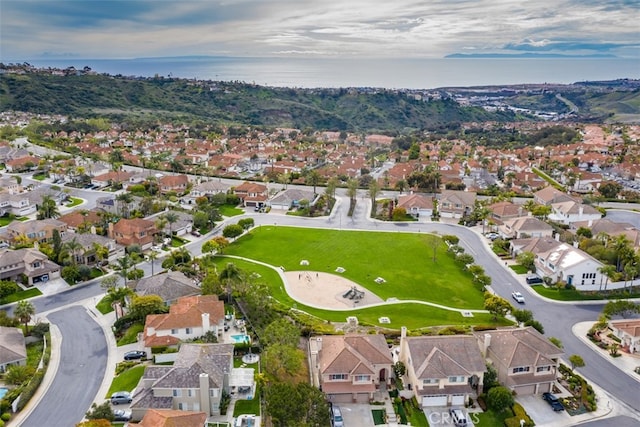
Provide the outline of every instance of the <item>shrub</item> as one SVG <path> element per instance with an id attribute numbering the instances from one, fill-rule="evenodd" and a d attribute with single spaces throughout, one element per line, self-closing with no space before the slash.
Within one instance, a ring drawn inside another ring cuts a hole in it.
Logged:
<path id="1" fill-rule="evenodd" d="M 481 409 L 485 412 L 487 411 L 487 405 L 485 400 L 485 396 L 484 394 L 480 394 L 477 399 L 478 404 Z"/>
<path id="2" fill-rule="evenodd" d="M 9 421 L 11 417 L 11 414 L 7 412 L 4 412 L 0 417 L 1 420 L 7 422 L 5 421 Z"/>

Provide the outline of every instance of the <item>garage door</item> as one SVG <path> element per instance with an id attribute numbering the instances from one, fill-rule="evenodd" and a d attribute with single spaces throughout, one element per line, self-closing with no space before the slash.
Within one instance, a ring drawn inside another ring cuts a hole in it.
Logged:
<path id="1" fill-rule="evenodd" d="M 549 383 L 542 383 L 544 384 L 540 384 L 538 388 L 538 394 L 541 394 L 547 392 L 551 392 L 551 384 Z"/>
<path id="2" fill-rule="evenodd" d="M 423 396 L 422 401 L 422 406 L 428 407 L 439 406 L 446 406 L 447 404 L 447 396 L 448 395 L 445 394 L 441 395 L 437 395 Z"/>
<path id="3" fill-rule="evenodd" d="M 535 385 L 529 385 L 525 386 L 515 387 L 514 389 L 518 395 L 524 396 L 525 395 L 530 395 L 535 393 Z"/>
<path id="4" fill-rule="evenodd" d="M 332 402 L 337 403 L 352 403 L 352 394 L 350 393 L 347 393 L 343 394 L 331 394 L 328 399 Z"/>
<path id="5" fill-rule="evenodd" d="M 464 394 L 453 394 L 452 396 L 451 405 L 457 406 L 458 405 L 464 405 L 465 403 L 465 398 Z"/>

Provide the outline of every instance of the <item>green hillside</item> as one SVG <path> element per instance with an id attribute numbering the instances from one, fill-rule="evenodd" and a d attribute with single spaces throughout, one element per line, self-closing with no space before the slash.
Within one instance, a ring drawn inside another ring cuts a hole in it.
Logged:
<path id="1" fill-rule="evenodd" d="M 478 107 L 463 107 L 451 100 L 416 100 L 413 96 L 400 92 L 379 90 L 375 91 L 336 89 L 316 89 L 312 90 L 266 87 L 234 82 L 195 82 L 190 80 L 161 78 L 135 79 L 102 75 L 83 75 L 61 76 L 34 73 L 25 75 L 4 74 L 0 80 L 0 109 L 42 113 L 66 114 L 80 117 L 103 116 L 118 117 L 136 115 L 143 116 L 152 112 L 156 116 L 202 119 L 216 123 L 287 127 L 355 131 L 395 131 L 439 128 L 469 121 L 514 121 L 517 117 L 511 112 L 490 112 Z"/>

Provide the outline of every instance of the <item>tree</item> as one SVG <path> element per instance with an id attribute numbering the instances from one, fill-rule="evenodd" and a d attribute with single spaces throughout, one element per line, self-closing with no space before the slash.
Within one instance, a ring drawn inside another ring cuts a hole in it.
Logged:
<path id="1" fill-rule="evenodd" d="M 327 184 L 325 190 L 325 194 L 331 198 L 335 198 L 336 190 L 339 182 L 337 177 L 333 176 L 328 179 Z"/>
<path id="2" fill-rule="evenodd" d="M 503 317 L 509 312 L 513 310 L 511 304 L 505 299 L 487 292 L 485 294 L 484 308 L 489 311 L 493 315 L 493 319 L 497 320 L 498 316 Z"/>
<path id="3" fill-rule="evenodd" d="M 380 190 L 379 184 L 378 184 L 377 180 L 373 179 L 370 183 L 369 186 L 368 191 L 372 206 L 371 207 L 371 216 L 374 217 L 376 213 L 376 203 L 377 195 L 379 194 Z"/>
<path id="4" fill-rule="evenodd" d="M 208 214 L 206 212 L 202 211 L 196 211 L 193 215 L 193 226 L 197 229 L 203 229 L 208 230 L 209 218 Z"/>
<path id="5" fill-rule="evenodd" d="M 357 195 L 358 183 L 358 181 L 354 179 L 349 179 L 347 182 L 347 195 L 350 199 L 352 205 L 354 203 Z"/>
<path id="6" fill-rule="evenodd" d="M 304 358 L 304 354 L 300 349 L 286 345 L 278 344 L 273 343 L 262 354 L 264 362 L 265 372 L 269 375 L 280 380 L 288 378 L 290 379 L 296 376 L 302 370 Z"/>
<path id="7" fill-rule="evenodd" d="M 90 410 L 86 412 L 85 417 L 90 420 L 98 420 L 102 419 L 107 420 L 110 422 L 114 420 L 114 415 L 109 401 L 105 401 L 105 402 L 99 405 L 93 403 Z"/>
<path id="8" fill-rule="evenodd" d="M 225 290 L 223 284 L 213 270 L 208 270 L 205 275 L 200 285 L 201 291 L 203 295 L 221 295 Z"/>
<path id="9" fill-rule="evenodd" d="M 317 185 L 321 182 L 321 177 L 318 171 L 314 169 L 309 172 L 306 178 L 306 184 L 309 185 L 313 186 L 313 193 L 315 197 L 316 193 L 317 195 L 316 190 Z"/>
<path id="10" fill-rule="evenodd" d="M 585 366 L 585 363 L 583 359 L 580 355 L 574 354 L 569 357 L 569 361 L 571 365 L 571 371 L 572 371 L 576 368 L 580 368 Z"/>
<path id="11" fill-rule="evenodd" d="M 601 184 L 598 188 L 599 193 L 604 197 L 608 199 L 615 199 L 618 195 L 624 188 L 620 183 L 613 181 L 608 181 Z"/>
<path id="12" fill-rule="evenodd" d="M 108 290 L 117 286 L 118 279 L 116 275 L 108 275 L 101 280 L 101 287 L 104 289 Z"/>
<path id="13" fill-rule="evenodd" d="M 436 234 L 428 234 L 427 237 L 427 242 L 430 247 L 431 247 L 432 251 L 432 259 L 433 263 L 437 263 L 437 250 L 440 245 L 442 241 L 442 239 Z"/>
<path id="14" fill-rule="evenodd" d="M 76 266 L 77 264 L 77 256 L 83 249 L 83 245 L 77 241 L 76 236 L 70 240 L 66 242 L 62 245 L 63 252 L 66 256 L 63 257 L 68 260 L 71 265 Z"/>
<path id="15" fill-rule="evenodd" d="M 604 290 L 606 291 L 609 280 L 613 278 L 616 274 L 616 270 L 615 266 L 609 264 L 605 264 L 603 265 L 597 269 L 606 279 L 605 278 Z M 601 278 L 600 289 L 601 291 L 602 289 L 602 280 Z"/>
<path id="16" fill-rule="evenodd" d="M 513 309 L 512 314 L 518 323 L 523 324 L 526 322 L 533 320 L 533 315 L 532 311 L 523 309 L 524 310 L 517 309 Z"/>
<path id="17" fill-rule="evenodd" d="M 60 216 L 60 215 L 56 201 L 49 195 L 44 195 L 41 203 L 38 207 L 37 219 L 39 220 L 51 218 L 56 218 Z"/>
<path id="18" fill-rule="evenodd" d="M 540 334 L 544 334 L 544 328 L 541 322 L 538 321 L 534 319 L 532 319 L 525 322 L 525 326 L 530 326 L 537 330 Z"/>
<path id="19" fill-rule="evenodd" d="M 395 187 L 399 192 L 401 195 L 405 188 L 407 188 L 407 182 L 403 179 L 401 179 L 396 182 Z"/>
<path id="20" fill-rule="evenodd" d="M 3 280 L 4 281 L 0 281 L 0 300 L 1 300 L 10 295 L 21 290 L 21 289 L 15 282 L 11 281 Z"/>
<path id="21" fill-rule="evenodd" d="M 104 419 L 99 419 L 95 420 L 89 420 L 81 422 L 77 424 L 76 423 L 76 427 L 111 427 L 112 425 L 111 421 Z"/>
<path id="22" fill-rule="evenodd" d="M 640 313 L 640 304 L 635 303 L 629 300 L 616 300 L 610 301 L 604 307 L 602 312 L 607 318 L 611 318 L 618 315 L 624 318 L 630 317 L 634 314 Z"/>
<path id="23" fill-rule="evenodd" d="M 217 242 L 213 239 L 206 242 L 202 245 L 202 252 L 205 253 L 210 253 L 215 252 L 218 248 L 219 247 Z"/>
<path id="24" fill-rule="evenodd" d="M 269 414 L 274 425 L 279 427 L 292 426 L 325 426 L 330 424 L 330 414 L 328 404 L 324 395 L 320 390 L 306 383 L 300 383 L 295 385 L 282 382 L 274 382 L 265 389 L 266 412 Z"/>
<path id="25" fill-rule="evenodd" d="M 404 363 L 401 361 L 399 361 L 395 363 L 393 367 L 396 378 L 400 378 L 405 375 L 406 371 L 406 367 Z"/>
<path id="26" fill-rule="evenodd" d="M 487 394 L 487 404 L 493 409 L 498 412 L 501 412 L 513 406 L 514 402 L 514 398 L 512 392 L 508 388 L 501 386 L 497 386 L 490 389 Z"/>
<path id="27" fill-rule="evenodd" d="M 164 218 L 167 222 L 169 226 L 169 236 L 171 237 L 173 236 L 172 232 L 172 228 L 173 224 L 179 220 L 179 217 L 177 213 L 173 212 L 170 211 L 163 215 Z"/>
<path id="28" fill-rule="evenodd" d="M 242 226 L 241 226 L 237 224 L 233 224 L 226 226 L 223 230 L 223 236 L 226 238 L 230 238 L 232 239 L 237 237 L 243 234 L 244 230 L 243 230 Z"/>
<path id="29" fill-rule="evenodd" d="M 532 252 L 526 251 L 519 253 L 516 257 L 517 262 L 524 267 L 529 271 L 535 272 L 535 256 Z"/>
<path id="30" fill-rule="evenodd" d="M 35 368 L 33 366 L 23 365 L 14 365 L 9 367 L 6 373 L 4 378 L 9 384 L 16 385 L 20 385 L 26 382 L 32 377 L 35 372 Z"/>
<path id="31" fill-rule="evenodd" d="M 126 192 L 122 192 L 116 196 L 116 200 L 120 203 L 118 203 L 120 209 L 120 213 L 124 218 L 128 218 L 130 213 L 130 205 L 133 201 L 133 197 L 130 193 Z"/>
<path id="32" fill-rule="evenodd" d="M 14 311 L 14 316 L 19 319 L 19 321 L 25 325 L 25 329 L 28 336 L 28 324 L 31 320 L 35 313 L 35 308 L 32 303 L 26 300 L 22 300 L 18 302 L 16 307 Z"/>
<path id="33" fill-rule="evenodd" d="M 262 343 L 267 346 L 274 344 L 287 345 L 295 348 L 298 344 L 300 339 L 300 330 L 292 323 L 284 318 L 280 318 L 268 325 L 263 334 Z"/>
<path id="34" fill-rule="evenodd" d="M 483 392 L 486 393 L 492 388 L 499 385 L 498 378 L 497 370 L 493 366 L 492 364 L 487 364 L 486 367 L 487 369 L 483 376 Z"/>
<path id="35" fill-rule="evenodd" d="M 254 226 L 255 224 L 255 222 L 253 218 L 245 218 L 240 220 L 239 220 L 237 224 L 241 226 L 243 229 L 244 230 L 248 230 Z"/>
<path id="36" fill-rule="evenodd" d="M 465 253 L 461 253 L 456 256 L 455 261 L 464 266 L 469 265 L 471 265 L 474 261 L 474 259 L 472 255 Z"/>
<path id="37" fill-rule="evenodd" d="M 160 314 L 166 312 L 166 307 L 161 297 L 157 295 L 148 295 L 140 296 L 134 295 L 130 307 L 130 316 L 134 319 L 145 322 L 144 321 L 147 315 L 152 314 Z"/>
<path id="38" fill-rule="evenodd" d="M 125 255 L 125 256 L 117 259 L 117 266 L 115 267 L 119 268 L 118 274 L 123 278 L 123 285 L 126 286 L 126 284 L 128 276 L 128 269 L 132 267 L 133 265 L 131 258 L 129 256 Z"/>
<path id="39" fill-rule="evenodd" d="M 555 337 L 549 337 L 549 341 L 553 344 L 560 349 L 564 348 L 562 343 L 561 340 Z"/>

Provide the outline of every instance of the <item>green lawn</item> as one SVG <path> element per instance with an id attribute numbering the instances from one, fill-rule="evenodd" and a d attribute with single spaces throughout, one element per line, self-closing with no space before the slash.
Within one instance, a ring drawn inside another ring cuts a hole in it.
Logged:
<path id="1" fill-rule="evenodd" d="M 107 394 L 106 398 L 109 398 L 114 392 L 121 391 L 132 391 L 137 385 L 144 372 L 145 366 L 143 365 L 139 365 L 131 368 L 121 373 L 121 374 L 114 378 Z"/>
<path id="2" fill-rule="evenodd" d="M 42 181 L 46 178 L 46 175 L 43 173 L 39 174 L 35 174 L 31 177 L 35 180 Z"/>
<path id="3" fill-rule="evenodd" d="M 385 424 L 385 410 L 383 409 L 374 409 L 372 410 L 372 414 L 374 421 L 374 425 L 380 425 Z"/>
<path id="4" fill-rule="evenodd" d="M 489 427 L 504 426 L 504 420 L 507 418 L 513 417 L 513 413 L 510 409 L 499 413 L 492 410 L 488 410 L 487 412 L 476 413 L 471 415 L 473 421 L 477 420 L 478 422 L 473 425 L 480 427 Z"/>
<path id="5" fill-rule="evenodd" d="M 34 288 L 29 289 L 22 291 L 17 292 L 10 295 L 0 300 L 0 304 L 7 304 L 34 297 L 42 295 L 42 292 L 38 289 L 34 287 Z"/>
<path id="6" fill-rule="evenodd" d="M 111 304 L 109 299 L 106 295 L 97 303 L 96 308 L 102 315 L 106 314 L 114 310 Z"/>
<path id="7" fill-rule="evenodd" d="M 81 204 L 85 200 L 78 198 L 72 197 L 69 199 L 72 201 L 64 205 L 67 207 L 73 207 Z"/>
<path id="8" fill-rule="evenodd" d="M 563 301 L 597 300 L 605 300 L 625 298 L 636 298 L 640 297 L 640 293 L 633 293 L 629 292 L 625 293 L 619 292 L 615 293 L 601 294 L 592 293 L 594 294 L 583 293 L 573 289 L 559 289 L 555 287 L 546 287 L 542 285 L 535 285 L 530 287 L 539 294 L 545 297 L 556 300 Z"/>
<path id="9" fill-rule="evenodd" d="M 135 323 L 129 327 L 125 333 L 117 342 L 117 346 L 122 346 L 127 344 L 131 344 L 137 342 L 137 335 L 144 330 L 144 325 L 141 323 Z"/>
<path id="10" fill-rule="evenodd" d="M 526 274 L 528 271 L 529 270 L 525 267 L 519 264 L 515 264 L 510 266 L 510 268 L 517 274 Z"/>
<path id="11" fill-rule="evenodd" d="M 236 417 L 243 414 L 260 414 L 260 399 L 259 397 L 260 393 L 259 386 L 257 391 L 254 395 L 251 400 L 238 400 L 235 402 L 233 416 Z"/>
<path id="12" fill-rule="evenodd" d="M 5 226 L 9 224 L 16 219 L 13 215 L 6 215 L 8 216 L 4 216 L 0 217 L 0 227 Z"/>
<path id="13" fill-rule="evenodd" d="M 221 215 L 226 217 L 230 217 L 244 214 L 244 210 L 239 208 L 235 206 L 225 205 L 221 205 L 218 209 Z"/>
<path id="14" fill-rule="evenodd" d="M 176 248 L 182 246 L 187 242 L 185 240 L 180 238 L 176 236 L 172 236 L 171 244 L 171 248 L 172 247 Z"/>
<path id="15" fill-rule="evenodd" d="M 224 257 L 228 252 L 257 259 L 293 270 L 299 269 L 299 259 L 306 259 L 311 262 L 307 269 L 332 272 L 336 268 L 319 261 L 323 255 L 347 269 L 344 275 L 362 285 L 361 277 L 354 275 L 359 271 L 367 280 L 365 270 L 358 270 L 355 260 L 350 260 L 344 252 L 336 254 L 331 251 L 341 251 L 336 245 L 325 245 L 323 252 L 313 251 L 308 247 L 303 250 L 298 247 L 312 245 L 317 240 L 344 239 L 344 244 L 354 250 L 355 243 L 352 239 L 366 239 L 362 244 L 367 249 L 366 243 L 372 245 L 371 237 L 382 239 L 379 247 L 394 245 L 394 239 L 401 244 L 406 243 L 427 254 L 428 259 L 417 266 L 410 264 L 409 271 L 402 271 L 402 276 L 413 275 L 420 277 L 421 282 L 430 284 L 417 287 L 412 295 L 412 286 L 407 286 L 394 293 L 389 284 L 395 275 L 382 276 L 389 281 L 380 286 L 371 279 L 365 286 L 386 300 L 390 295 L 405 299 L 419 299 L 446 304 L 450 301 L 458 301 L 466 296 L 475 306 L 467 303 L 465 308 L 483 309 L 482 295 L 474 288 L 466 274 L 459 270 L 442 247 L 437 256 L 438 268 L 442 267 L 442 271 L 453 272 L 449 287 L 439 288 L 437 282 L 443 283 L 442 275 L 429 267 L 433 265 L 430 248 L 419 247 L 423 235 L 387 233 L 367 233 L 331 231 L 311 229 L 295 229 L 284 227 L 261 227 L 252 231 L 225 249 L 223 254 L 213 260 L 220 271 L 230 261 L 244 271 L 258 273 L 263 281 L 270 286 L 271 296 L 285 307 L 299 309 L 319 318 L 335 322 L 344 322 L 347 316 L 357 316 L 361 324 L 379 325 L 378 318 L 384 316 L 389 317 L 391 322 L 387 327 L 395 329 L 405 326 L 411 329 L 441 325 L 488 325 L 499 326 L 509 324 L 502 320 L 494 322 L 490 314 L 476 313 L 470 318 L 462 317 L 460 313 L 417 303 L 404 303 L 343 311 L 334 311 L 317 309 L 295 302 L 286 292 L 278 273 L 270 268 L 242 260 Z M 283 245 L 275 238 L 288 240 L 288 251 L 280 254 L 269 250 L 270 245 Z M 377 271 L 381 271 L 389 261 L 377 260 L 381 265 Z M 389 256 L 400 258 L 397 254 L 389 255 L 393 250 L 385 248 L 384 252 Z M 406 255 L 409 261 L 417 259 L 418 255 Z M 452 298 L 448 292 L 456 292 Z"/>
<path id="16" fill-rule="evenodd" d="M 306 229 L 277 226 L 262 226 L 252 230 L 224 249 L 225 254 L 238 255 L 257 260 L 276 266 L 283 266 L 287 271 L 306 270 L 334 273 L 338 266 L 346 269 L 341 275 L 370 290 L 384 300 L 393 297 L 403 300 L 427 301 L 461 309 L 468 308 L 482 309 L 484 296 L 473 287 L 471 280 L 471 275 L 460 268 L 446 252 L 446 245 L 442 242 L 437 249 L 436 263 L 433 262 L 432 250 L 429 241 L 431 235 L 383 232 L 363 232 L 340 230 Z M 374 281 L 378 277 L 384 278 L 386 283 L 379 284 Z M 300 266 L 300 260 L 309 260 L 309 266 Z"/>

